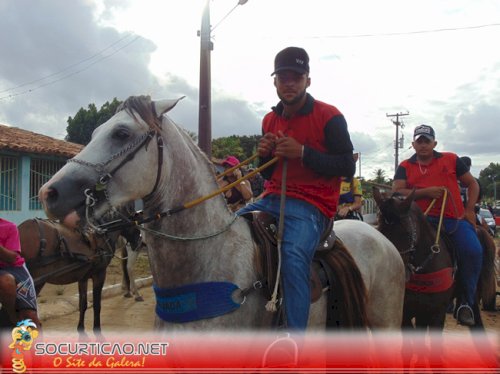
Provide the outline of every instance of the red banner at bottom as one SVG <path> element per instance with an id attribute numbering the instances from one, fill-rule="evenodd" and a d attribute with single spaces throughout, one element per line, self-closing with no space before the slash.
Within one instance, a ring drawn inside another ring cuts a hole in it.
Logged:
<path id="1" fill-rule="evenodd" d="M 15 337 L 7 333 L 2 335 L 0 348 L 2 372 L 23 373 L 100 373 L 104 372 L 123 373 L 295 373 L 355 373 L 359 372 L 394 373 L 402 372 L 429 373 L 438 371 L 442 373 L 498 373 L 499 342 L 497 334 L 463 334 L 429 335 L 390 333 L 309 333 L 299 336 L 275 333 L 194 333 L 184 334 L 163 332 L 156 334 L 146 333 L 141 336 L 132 336 L 125 334 L 108 334 L 96 339 L 69 338 L 63 334 L 35 334 Z"/>

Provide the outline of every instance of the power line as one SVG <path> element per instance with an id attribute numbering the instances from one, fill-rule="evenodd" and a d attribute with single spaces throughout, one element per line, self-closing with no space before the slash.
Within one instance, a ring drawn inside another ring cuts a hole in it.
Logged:
<path id="1" fill-rule="evenodd" d="M 11 98 L 25 94 L 30 93 L 39 89 L 69 78 L 82 72 L 88 69 L 94 65 L 114 55 L 136 41 L 141 36 L 136 36 L 136 37 L 119 48 L 110 53 L 99 58 L 94 61 L 91 61 L 127 38 L 133 34 L 129 34 L 100 51 L 89 57 L 79 61 L 64 68 L 59 71 L 38 79 L 28 82 L 26 82 L 17 86 L 0 91 L 0 93 L 11 91 L 43 81 L 61 74 L 74 68 L 82 64 L 90 61 L 87 65 L 80 69 L 69 73 L 60 77 L 21 92 L 13 93 L 0 97 L 0 100 Z"/>
<path id="2" fill-rule="evenodd" d="M 492 27 L 496 27 L 500 26 L 500 23 L 492 23 L 486 24 L 469 26 L 450 28 L 442 28 L 436 29 L 422 30 L 403 32 L 374 33 L 362 34 L 340 35 L 313 36 L 308 37 L 310 38 L 361 38 L 368 37 L 391 36 L 409 35 L 418 34 L 434 33 L 441 32 L 454 31 L 476 29 Z"/>

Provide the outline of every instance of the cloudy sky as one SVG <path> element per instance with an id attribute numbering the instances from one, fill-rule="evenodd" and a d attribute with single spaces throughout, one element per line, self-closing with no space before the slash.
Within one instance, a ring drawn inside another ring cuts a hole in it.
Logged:
<path id="1" fill-rule="evenodd" d="M 209 3 L 214 49 L 211 54 L 212 100 L 212 137 L 260 134 L 260 119 L 277 101 L 271 77 L 274 55 L 283 48 L 292 45 L 304 47 L 310 55 L 312 84 L 308 91 L 316 98 L 337 106 L 346 116 L 355 149 L 361 153 L 361 174 L 370 179 L 376 169 L 381 168 L 392 178 L 394 170 L 394 142 L 397 128 L 386 114 L 410 113 L 403 117 L 404 127 L 399 134 L 404 137 L 404 148 L 399 150 L 399 161 L 410 156 L 412 129 L 420 123 L 431 124 L 437 132 L 438 150 L 447 150 L 472 157 L 475 176 L 491 162 L 500 163 L 500 41 L 500 0 L 250 0 L 244 5 L 237 6 L 239 0 L 214 0 Z M 66 136 L 67 118 L 90 103 L 100 106 L 116 97 L 122 101 L 131 95 L 148 94 L 155 98 L 187 97 L 169 114 L 175 121 L 190 131 L 198 131 L 198 99 L 200 40 L 197 35 L 206 0 L 0 0 L 0 123 L 14 126 L 59 138 Z"/>

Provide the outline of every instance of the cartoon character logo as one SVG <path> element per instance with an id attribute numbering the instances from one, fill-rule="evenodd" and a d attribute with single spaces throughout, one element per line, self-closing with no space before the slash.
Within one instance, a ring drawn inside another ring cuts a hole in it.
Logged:
<path id="1" fill-rule="evenodd" d="M 38 336 L 38 332 L 36 324 L 30 319 L 26 319 L 17 323 L 17 325 L 12 331 L 12 336 L 13 342 L 9 346 L 9 348 L 13 349 L 12 356 L 12 368 L 15 373 L 24 373 L 26 370 L 26 366 L 24 360 L 24 355 L 23 351 L 28 351 L 31 349 L 33 342 Z"/>

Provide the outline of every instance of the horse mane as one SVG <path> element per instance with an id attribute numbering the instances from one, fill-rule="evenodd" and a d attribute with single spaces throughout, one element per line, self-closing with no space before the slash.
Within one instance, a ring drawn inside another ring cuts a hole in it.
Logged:
<path id="1" fill-rule="evenodd" d="M 150 96 L 142 95 L 140 96 L 131 96 L 126 99 L 123 103 L 118 106 L 116 113 L 124 110 L 137 121 L 139 120 L 136 115 L 136 112 L 142 120 L 152 129 L 160 132 L 161 126 L 161 120 L 158 116 L 156 112 L 154 104 L 152 101 Z"/>
<path id="2" fill-rule="evenodd" d="M 121 104 L 117 108 L 116 113 L 122 110 L 124 110 L 138 122 L 137 114 L 152 130 L 160 131 L 162 124 L 161 115 L 159 118 L 155 108 L 154 103 L 149 95 L 142 95 L 138 96 L 130 96 Z M 187 132 L 173 121 L 169 119 L 176 128 L 193 155 L 199 160 L 201 159 L 208 165 L 214 166 L 205 153 L 201 151 L 197 145 L 193 141 Z"/>

